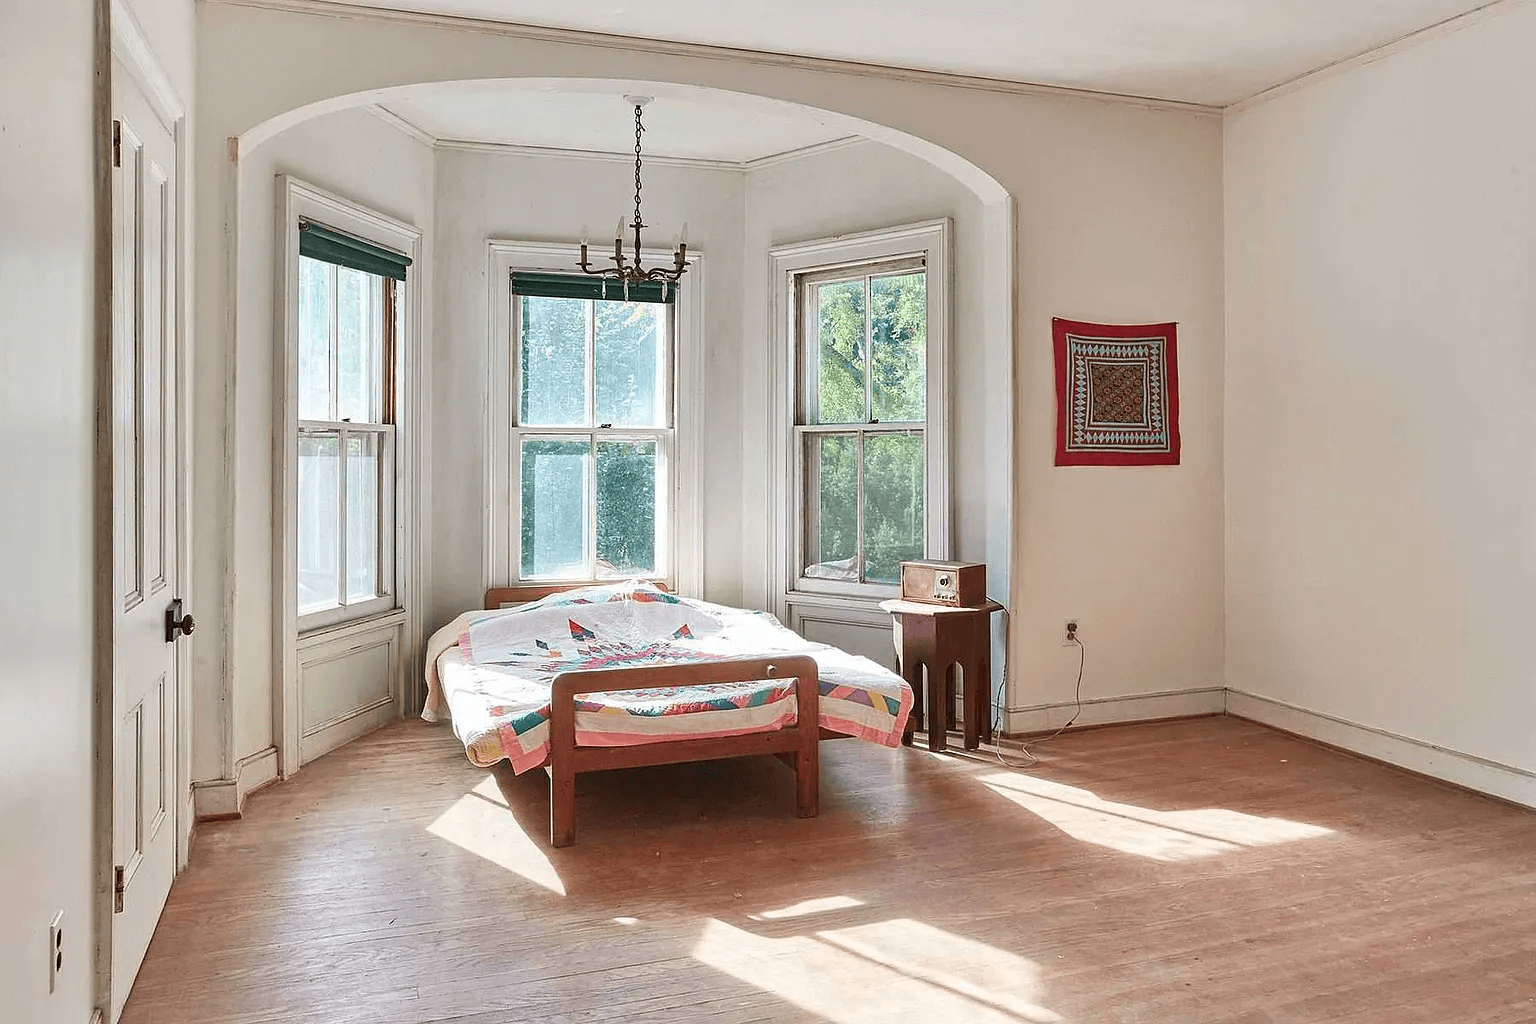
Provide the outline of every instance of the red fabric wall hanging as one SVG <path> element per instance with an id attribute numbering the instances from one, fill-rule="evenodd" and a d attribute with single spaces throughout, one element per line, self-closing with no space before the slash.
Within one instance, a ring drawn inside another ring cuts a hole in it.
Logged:
<path id="1" fill-rule="evenodd" d="M 1176 324 L 1140 325 L 1100 325 L 1056 318 L 1053 322 L 1058 413 L 1057 466 L 1125 466 L 1178 465 L 1180 457 Z"/>

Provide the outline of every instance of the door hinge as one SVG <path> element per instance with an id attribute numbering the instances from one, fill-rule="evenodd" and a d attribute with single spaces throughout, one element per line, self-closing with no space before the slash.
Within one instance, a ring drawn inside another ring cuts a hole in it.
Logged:
<path id="1" fill-rule="evenodd" d="M 124 912 L 125 906 L 126 874 L 124 865 L 115 865 L 114 870 L 114 913 Z"/>
<path id="2" fill-rule="evenodd" d="M 120 120 L 114 120 L 112 130 L 113 168 L 121 168 L 121 134 L 122 124 Z"/>

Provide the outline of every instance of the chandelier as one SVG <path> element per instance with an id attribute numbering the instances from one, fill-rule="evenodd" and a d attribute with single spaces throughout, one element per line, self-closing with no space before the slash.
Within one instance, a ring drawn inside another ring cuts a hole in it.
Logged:
<path id="1" fill-rule="evenodd" d="M 685 224 L 674 254 L 674 266 L 643 267 L 641 255 L 641 229 L 646 226 L 641 216 L 643 108 L 652 98 L 644 96 L 625 96 L 625 101 L 634 107 L 635 133 L 635 206 L 633 220 L 629 226 L 633 231 L 633 259 L 628 258 L 624 251 L 625 220 L 620 218 L 616 231 L 611 267 L 594 267 L 589 263 L 587 242 L 583 240 L 580 247 L 581 260 L 578 265 L 583 273 L 624 285 L 626 298 L 629 284 L 661 283 L 664 298 L 668 289 L 675 286 L 687 269 L 687 245 Z"/>

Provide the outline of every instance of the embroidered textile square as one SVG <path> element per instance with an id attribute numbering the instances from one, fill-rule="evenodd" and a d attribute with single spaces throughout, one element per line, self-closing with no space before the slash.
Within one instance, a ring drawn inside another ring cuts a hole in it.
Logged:
<path id="1" fill-rule="evenodd" d="M 1053 322 L 1058 400 L 1058 442 L 1056 460 L 1057 466 L 1095 466 L 1166 465 L 1179 463 L 1176 325 L 1100 325 L 1057 319 Z"/>

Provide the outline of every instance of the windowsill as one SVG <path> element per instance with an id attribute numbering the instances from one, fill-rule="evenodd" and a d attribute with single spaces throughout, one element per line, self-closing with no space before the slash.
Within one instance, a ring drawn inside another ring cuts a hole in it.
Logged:
<path id="1" fill-rule="evenodd" d="M 874 609 L 880 602 L 900 597 L 900 586 L 893 586 L 862 589 L 856 592 L 809 589 L 797 586 L 787 591 L 784 597 L 788 603 L 829 607 L 867 606 Z"/>
<path id="2" fill-rule="evenodd" d="M 371 613 L 358 618 L 306 628 L 300 623 L 297 645 L 301 648 L 347 639 L 352 636 L 403 624 L 407 618 L 405 608 L 397 607 L 392 609 Z"/>

